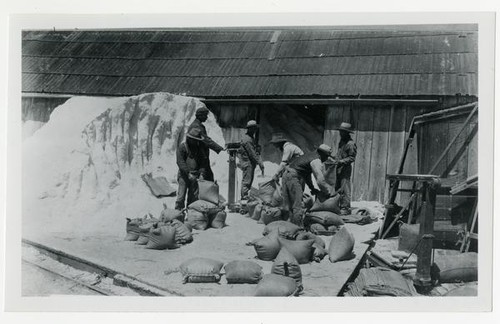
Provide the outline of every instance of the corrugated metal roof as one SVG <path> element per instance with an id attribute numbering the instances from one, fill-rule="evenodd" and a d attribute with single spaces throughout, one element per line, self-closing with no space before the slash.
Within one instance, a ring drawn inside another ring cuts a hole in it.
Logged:
<path id="1" fill-rule="evenodd" d="M 270 42 L 275 31 L 267 29 L 176 30 L 172 31 L 153 30 L 117 31 L 31 31 L 23 33 L 22 56 L 23 92 L 35 92 L 104 95 L 131 95 L 145 92 L 164 91 L 207 97 L 297 96 L 370 95 L 449 95 L 462 94 L 477 95 L 477 32 L 469 28 L 453 28 L 413 30 L 352 30 L 324 29 L 282 29 L 275 43 Z"/>

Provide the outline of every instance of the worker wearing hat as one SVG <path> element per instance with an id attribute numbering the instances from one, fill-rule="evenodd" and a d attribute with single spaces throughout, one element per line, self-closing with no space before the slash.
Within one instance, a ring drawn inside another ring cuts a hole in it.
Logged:
<path id="1" fill-rule="evenodd" d="M 205 158 L 202 151 L 203 139 L 201 135 L 201 131 L 197 128 L 192 128 L 186 135 L 186 139 L 178 148 L 176 154 L 176 161 L 179 169 L 177 178 L 178 182 L 178 190 L 174 209 L 181 210 L 185 208 L 186 192 L 187 194 L 187 204 L 190 204 L 198 199 L 198 179 L 204 179 L 206 176 L 206 169 L 204 168 Z"/>
<path id="2" fill-rule="evenodd" d="M 220 151 L 224 150 L 224 148 L 212 140 L 207 134 L 206 128 L 203 124 L 208 118 L 209 110 L 205 107 L 201 107 L 196 110 L 195 114 L 196 118 L 195 119 L 188 128 L 187 132 L 189 133 L 192 129 L 197 129 L 199 134 L 200 139 L 200 152 L 203 153 L 201 157 L 204 160 L 201 162 L 206 173 L 205 180 L 214 181 L 213 171 L 211 170 L 209 157 L 210 157 L 209 151 L 210 149 L 214 151 L 218 154 Z"/>
<path id="3" fill-rule="evenodd" d="M 338 129 L 340 136 L 337 153 L 334 159 L 334 163 L 336 164 L 336 180 L 335 189 L 339 192 L 340 196 L 339 205 L 341 214 L 350 214 L 351 202 L 351 183 L 352 165 L 355 160 L 357 152 L 357 147 L 350 134 L 354 133 L 352 125 L 343 121 Z"/>
<path id="4" fill-rule="evenodd" d="M 246 126 L 247 132 L 243 136 L 240 147 L 238 151 L 239 165 L 242 170 L 241 197 L 242 200 L 247 200 L 249 192 L 251 188 L 254 176 L 256 166 L 259 165 L 259 166 L 263 175 L 264 173 L 264 166 L 258 150 L 255 135 L 258 129 L 258 123 L 254 120 L 248 121 Z"/>
<path id="5" fill-rule="evenodd" d="M 281 162 L 277 171 L 273 177 L 274 180 L 278 181 L 286 167 L 289 164 L 296 158 L 303 155 L 304 153 L 298 146 L 292 143 L 285 137 L 283 133 L 273 133 L 270 143 L 272 144 L 283 153 L 282 155 Z"/>
<path id="6" fill-rule="evenodd" d="M 316 195 L 321 192 L 326 197 L 336 195 L 335 188 L 326 182 L 323 174 L 322 163 L 328 160 L 331 154 L 331 148 L 325 144 L 321 144 L 316 151 L 298 157 L 291 162 L 285 169 L 282 179 L 282 194 L 286 211 L 289 214 L 291 222 L 299 226 L 303 226 L 303 222 L 304 210 L 302 206 L 302 201 L 305 185 L 309 187 L 312 194 Z M 315 188 L 312 181 L 313 174 L 320 189 Z"/>

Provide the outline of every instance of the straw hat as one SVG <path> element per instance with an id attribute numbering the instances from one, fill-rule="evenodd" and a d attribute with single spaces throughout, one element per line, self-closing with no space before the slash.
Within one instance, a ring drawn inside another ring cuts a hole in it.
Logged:
<path id="1" fill-rule="evenodd" d="M 351 124 L 346 122 L 342 122 L 339 128 L 337 129 L 340 130 L 346 131 L 350 133 L 354 133 L 354 131 Z"/>
<path id="2" fill-rule="evenodd" d="M 321 144 L 317 149 L 318 152 L 320 152 L 324 153 L 328 155 L 331 155 L 332 151 L 330 147 L 331 146 L 329 146 L 325 144 Z"/>
<path id="3" fill-rule="evenodd" d="M 275 143 L 286 142 L 287 140 L 284 135 L 283 133 L 275 133 L 273 134 L 272 135 L 272 139 L 271 137 L 270 143 L 274 144 Z"/>
<path id="4" fill-rule="evenodd" d="M 254 120 L 249 120 L 247 123 L 246 128 L 257 127 L 259 127 L 256 121 Z"/>

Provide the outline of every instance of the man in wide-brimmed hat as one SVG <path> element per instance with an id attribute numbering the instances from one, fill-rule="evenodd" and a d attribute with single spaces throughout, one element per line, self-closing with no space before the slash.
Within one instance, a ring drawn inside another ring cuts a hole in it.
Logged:
<path id="1" fill-rule="evenodd" d="M 278 149 L 282 152 L 281 162 L 277 171 L 273 177 L 274 180 L 278 181 L 286 167 L 289 164 L 296 158 L 304 154 L 304 152 L 296 145 L 292 143 L 285 137 L 283 133 L 273 133 L 270 143 L 274 145 Z"/>
<path id="2" fill-rule="evenodd" d="M 312 194 L 316 195 L 320 192 L 327 197 L 336 195 L 334 187 L 328 184 L 325 180 L 322 168 L 322 163 L 328 160 L 332 152 L 330 147 L 325 144 L 321 144 L 316 151 L 298 157 L 291 162 L 285 169 L 282 179 L 282 194 L 285 207 L 285 211 L 289 214 L 291 222 L 302 227 L 303 223 L 304 210 L 302 206 L 302 202 L 305 184 L 310 188 Z M 316 179 L 319 189 L 315 188 L 312 181 L 312 174 Z"/>
<path id="3" fill-rule="evenodd" d="M 257 149 L 257 144 L 255 139 L 255 135 L 258 129 L 258 123 L 254 120 L 248 121 L 246 126 L 247 132 L 243 136 L 239 150 L 238 149 L 239 165 L 242 170 L 241 199 L 247 201 L 249 192 L 251 188 L 254 176 L 256 166 L 259 165 L 259 166 L 263 175 L 264 173 L 264 165 Z"/>
<path id="4" fill-rule="evenodd" d="M 343 121 L 338 129 L 340 136 L 340 141 L 338 147 L 337 154 L 334 160 L 337 166 L 336 175 L 337 173 L 335 189 L 337 189 L 340 195 L 339 206 L 342 214 L 350 214 L 351 202 L 351 181 L 352 165 L 355 160 L 357 152 L 357 147 L 352 138 L 351 135 L 354 131 L 352 125 Z"/>
<path id="5" fill-rule="evenodd" d="M 201 107 L 196 110 L 195 114 L 196 118 L 195 119 L 188 128 L 187 132 L 189 133 L 192 129 L 197 129 L 199 132 L 201 140 L 200 146 L 203 153 L 203 161 L 201 162 L 206 172 L 205 180 L 214 181 L 213 173 L 210 166 L 209 153 L 210 149 L 214 151 L 218 154 L 220 151 L 224 150 L 224 148 L 212 140 L 207 134 L 206 128 L 203 124 L 208 118 L 209 110 L 205 107 Z"/>
<path id="6" fill-rule="evenodd" d="M 185 207 L 186 194 L 187 192 L 187 206 L 198 199 L 198 179 L 204 179 L 206 176 L 206 170 L 204 166 L 206 160 L 204 154 L 202 146 L 203 144 L 203 140 L 201 132 L 198 128 L 192 128 L 186 135 L 186 139 L 178 148 L 176 154 L 176 161 L 179 169 L 177 178 L 178 182 L 178 190 L 174 209 L 181 210 Z"/>

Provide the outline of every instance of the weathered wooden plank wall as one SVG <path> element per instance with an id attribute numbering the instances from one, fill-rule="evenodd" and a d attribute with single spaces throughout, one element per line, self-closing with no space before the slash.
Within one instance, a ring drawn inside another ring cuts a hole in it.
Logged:
<path id="1" fill-rule="evenodd" d="M 48 122 L 50 115 L 55 108 L 68 100 L 68 98 L 50 97 L 22 97 L 22 121 L 33 120 L 33 121 Z"/>
<path id="2" fill-rule="evenodd" d="M 409 127 L 414 116 L 436 109 L 435 106 L 421 106 L 396 104 L 374 105 L 362 105 L 344 104 L 328 106 L 326 115 L 324 140 L 336 151 L 339 139 L 337 128 L 343 120 L 351 123 L 355 129 L 353 137 L 357 145 L 358 153 L 353 170 L 353 200 L 374 200 L 385 202 L 387 191 L 385 177 L 386 173 L 396 173 L 404 150 Z M 417 142 L 413 141 L 404 168 L 404 172 L 411 173 L 417 173 Z M 400 194 L 397 201 L 403 201 L 408 198 L 408 194 Z M 410 184 L 402 184 L 402 188 L 409 188 Z"/>

